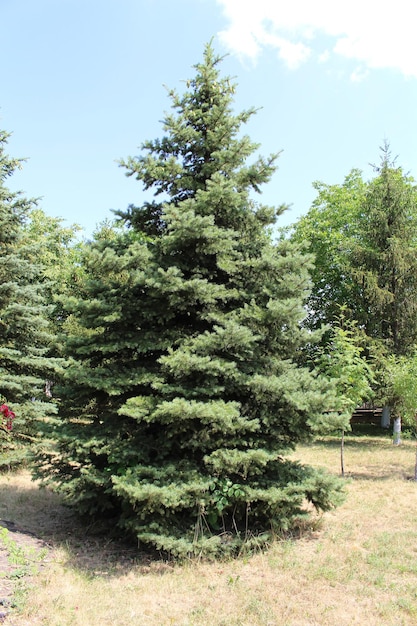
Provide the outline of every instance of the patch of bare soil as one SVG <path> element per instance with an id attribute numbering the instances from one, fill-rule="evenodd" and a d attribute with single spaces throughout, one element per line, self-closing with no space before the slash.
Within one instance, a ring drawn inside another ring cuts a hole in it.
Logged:
<path id="1" fill-rule="evenodd" d="M 32 579 L 40 569 L 47 567 L 58 558 L 62 558 L 61 548 L 64 548 L 66 565 L 79 571 L 94 575 L 99 575 L 111 578 L 129 571 L 132 566 L 142 565 L 145 569 L 151 566 L 151 558 L 147 555 L 140 554 L 135 545 L 116 537 L 109 537 L 109 529 L 91 523 L 87 524 L 68 507 L 63 504 L 60 497 L 47 489 L 40 489 L 38 484 L 32 481 L 29 472 L 24 471 L 14 474 L 0 475 L 0 625 L 13 626 L 13 617 L 20 607 L 16 606 L 16 597 L 22 589 L 30 588 Z"/>
<path id="2" fill-rule="evenodd" d="M 32 568 L 28 567 L 26 561 L 30 561 L 31 556 L 47 548 L 45 542 L 35 536 L 31 533 L 17 526 L 14 522 L 0 519 L 0 529 L 7 529 L 6 541 L 0 541 L 0 622 L 4 623 L 8 615 L 13 602 L 13 598 L 16 587 L 23 577 L 28 578 L 34 572 Z M 42 567 L 42 562 L 37 564 Z"/>

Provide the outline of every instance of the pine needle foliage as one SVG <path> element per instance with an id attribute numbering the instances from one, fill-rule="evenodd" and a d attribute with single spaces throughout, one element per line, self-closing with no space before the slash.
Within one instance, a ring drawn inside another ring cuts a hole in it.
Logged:
<path id="1" fill-rule="evenodd" d="M 352 260 L 353 277 L 361 288 L 364 315 L 360 322 L 364 327 L 367 335 L 385 348 L 386 353 L 398 356 L 409 356 L 414 353 L 417 335 L 417 187 L 414 179 L 397 166 L 391 155 L 389 143 L 385 142 L 381 150 L 381 161 L 379 166 L 374 166 L 377 176 L 370 182 L 365 196 L 359 225 L 362 234 L 353 249 Z"/>
<path id="2" fill-rule="evenodd" d="M 335 478 L 285 458 L 286 453 L 332 423 L 333 388 L 327 380 L 298 365 L 301 352 L 313 336 L 301 328 L 309 282 L 310 260 L 288 241 L 274 244 L 270 231 L 280 211 L 259 204 L 252 198 L 275 172 L 277 155 L 254 157 L 257 147 L 241 130 L 256 111 L 233 112 L 234 84 L 219 74 L 220 59 L 209 44 L 183 95 L 169 91 L 173 112 L 164 119 L 164 137 L 144 143 L 141 155 L 120 163 L 153 194 L 153 201 L 119 214 L 126 227 L 102 229 L 86 252 L 84 293 L 65 302 L 68 311 L 66 349 L 70 362 L 60 391 L 62 414 L 39 456 L 38 475 L 58 483 L 61 490 L 80 511 L 94 516 L 108 515 L 142 544 L 176 556 L 229 554 L 254 545 L 265 546 L 276 533 L 292 527 L 305 514 L 306 501 L 325 511 L 341 500 L 341 485 Z"/>
<path id="3" fill-rule="evenodd" d="M 21 160 L 10 158 L 5 151 L 9 134 L 0 130 L 0 401 L 7 403 L 16 415 L 12 432 L 6 439 L 0 432 L 0 466 L 9 467 L 20 462 L 25 458 L 27 450 L 22 444 L 27 443 L 31 444 L 38 430 L 38 420 L 43 420 L 55 410 L 54 404 L 45 396 L 45 380 L 53 376 L 58 363 L 49 357 L 53 338 L 48 323 L 48 310 L 43 297 L 40 278 L 42 269 L 33 259 L 39 257 L 40 247 L 24 237 L 24 227 L 35 205 L 34 201 L 27 199 L 20 193 L 12 193 L 7 186 L 7 181 L 21 166 Z"/>

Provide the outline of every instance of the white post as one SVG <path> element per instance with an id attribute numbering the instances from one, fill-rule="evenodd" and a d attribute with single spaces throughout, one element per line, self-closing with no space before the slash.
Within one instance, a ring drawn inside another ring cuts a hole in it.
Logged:
<path id="1" fill-rule="evenodd" d="M 401 417 L 397 417 L 394 419 L 393 434 L 393 441 L 394 445 L 400 445 L 401 441 Z"/>
<path id="2" fill-rule="evenodd" d="M 390 410 L 391 412 L 390 406 L 386 405 L 383 408 L 381 418 L 381 427 L 383 428 L 387 428 L 387 430 L 390 426 Z"/>

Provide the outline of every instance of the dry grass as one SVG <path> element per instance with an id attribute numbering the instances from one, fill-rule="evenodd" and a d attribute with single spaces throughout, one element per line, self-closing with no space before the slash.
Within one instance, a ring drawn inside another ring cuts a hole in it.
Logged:
<path id="1" fill-rule="evenodd" d="M 13 520 L 47 540 L 51 547 L 48 560 L 34 580 L 23 611 L 8 619 L 9 626 L 101 626 L 105 624 L 151 626 L 273 626 L 416 625 L 417 618 L 417 483 L 411 479 L 414 471 L 415 447 L 410 441 L 396 448 L 388 437 L 350 437 L 346 443 L 345 458 L 348 498 L 343 506 L 317 520 L 316 528 L 303 536 L 278 542 L 266 553 L 242 560 L 208 564 L 195 562 L 182 565 L 145 561 L 123 546 L 97 539 L 84 529 L 54 495 L 37 489 L 24 473 L 0 478 L 0 517 Z M 297 458 L 339 473 L 338 441 L 328 439 L 297 451 Z"/>

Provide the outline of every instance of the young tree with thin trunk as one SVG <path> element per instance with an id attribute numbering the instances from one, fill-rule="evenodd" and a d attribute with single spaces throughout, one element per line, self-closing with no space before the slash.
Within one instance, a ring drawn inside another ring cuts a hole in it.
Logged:
<path id="1" fill-rule="evenodd" d="M 341 475 L 345 476 L 344 450 L 345 446 L 345 431 L 350 429 L 350 420 L 353 412 L 362 402 L 371 400 L 373 394 L 372 385 L 374 381 L 374 375 L 371 367 L 362 356 L 363 349 L 360 344 L 361 340 L 354 324 L 345 321 L 342 315 L 339 319 L 339 325 L 332 329 L 329 341 L 320 351 L 317 363 L 318 369 L 333 380 L 336 386 L 336 408 L 340 415 L 341 445 L 340 453 L 341 459 Z"/>

